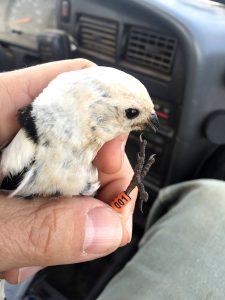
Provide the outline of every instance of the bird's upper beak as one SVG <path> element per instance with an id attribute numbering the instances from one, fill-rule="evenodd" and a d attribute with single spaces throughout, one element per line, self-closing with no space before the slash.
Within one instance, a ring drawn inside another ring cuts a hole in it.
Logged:
<path id="1" fill-rule="evenodd" d="M 158 118 L 156 113 L 152 113 L 150 116 L 150 120 L 149 124 L 150 126 L 155 132 L 159 130 L 160 128 L 160 126 Z"/>

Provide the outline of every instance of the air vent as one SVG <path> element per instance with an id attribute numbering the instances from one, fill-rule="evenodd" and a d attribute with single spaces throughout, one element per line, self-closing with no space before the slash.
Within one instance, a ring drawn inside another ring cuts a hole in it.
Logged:
<path id="1" fill-rule="evenodd" d="M 171 71 L 174 59 L 176 47 L 176 41 L 174 38 L 137 27 L 131 27 L 129 32 L 125 60 L 139 66 L 157 71 L 161 73 L 169 75 Z"/>
<path id="2" fill-rule="evenodd" d="M 79 17 L 79 26 L 78 37 L 79 45 L 82 49 L 86 49 L 90 51 L 98 54 L 100 53 L 106 56 L 114 58 L 116 56 L 117 34 L 117 23 L 112 21 L 97 18 L 84 15 Z"/>

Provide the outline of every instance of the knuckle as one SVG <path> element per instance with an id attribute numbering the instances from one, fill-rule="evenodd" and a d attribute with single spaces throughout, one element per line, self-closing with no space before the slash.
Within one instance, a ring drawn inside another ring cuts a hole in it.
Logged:
<path id="1" fill-rule="evenodd" d="M 31 249 L 31 253 L 35 253 L 35 255 L 39 256 L 43 259 L 46 256 L 50 255 L 53 250 L 54 238 L 55 233 L 57 229 L 58 217 L 58 211 L 56 205 L 54 207 L 52 202 L 50 206 L 48 203 L 42 205 L 37 209 L 33 215 L 28 236 L 29 241 Z"/>

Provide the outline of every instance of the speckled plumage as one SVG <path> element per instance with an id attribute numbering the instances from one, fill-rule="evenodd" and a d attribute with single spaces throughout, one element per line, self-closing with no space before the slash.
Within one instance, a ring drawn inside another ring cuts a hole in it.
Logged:
<path id="1" fill-rule="evenodd" d="M 123 133 L 128 133 L 132 130 L 143 129 L 144 125 L 150 121 L 150 116 L 155 113 L 152 101 L 145 87 L 135 78 L 117 69 L 105 67 L 94 67 L 77 71 L 63 73 L 56 77 L 29 106 L 20 110 L 18 119 L 22 127 L 10 144 L 3 150 L 0 163 L 0 170 L 2 178 L 16 175 L 25 169 L 22 181 L 10 196 L 22 196 L 39 195 L 48 196 L 57 194 L 66 195 L 93 195 L 99 187 L 98 173 L 92 162 L 98 151 L 104 143 Z M 139 115 L 135 118 L 129 120 L 125 113 L 128 108 L 133 108 L 139 111 Z"/>

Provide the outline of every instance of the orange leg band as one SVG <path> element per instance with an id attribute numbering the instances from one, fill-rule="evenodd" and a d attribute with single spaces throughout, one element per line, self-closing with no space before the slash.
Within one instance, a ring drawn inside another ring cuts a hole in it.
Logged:
<path id="1" fill-rule="evenodd" d="M 118 212 L 121 212 L 122 210 L 132 199 L 123 191 L 124 192 L 120 192 L 118 196 L 110 203 L 110 206 Z"/>

